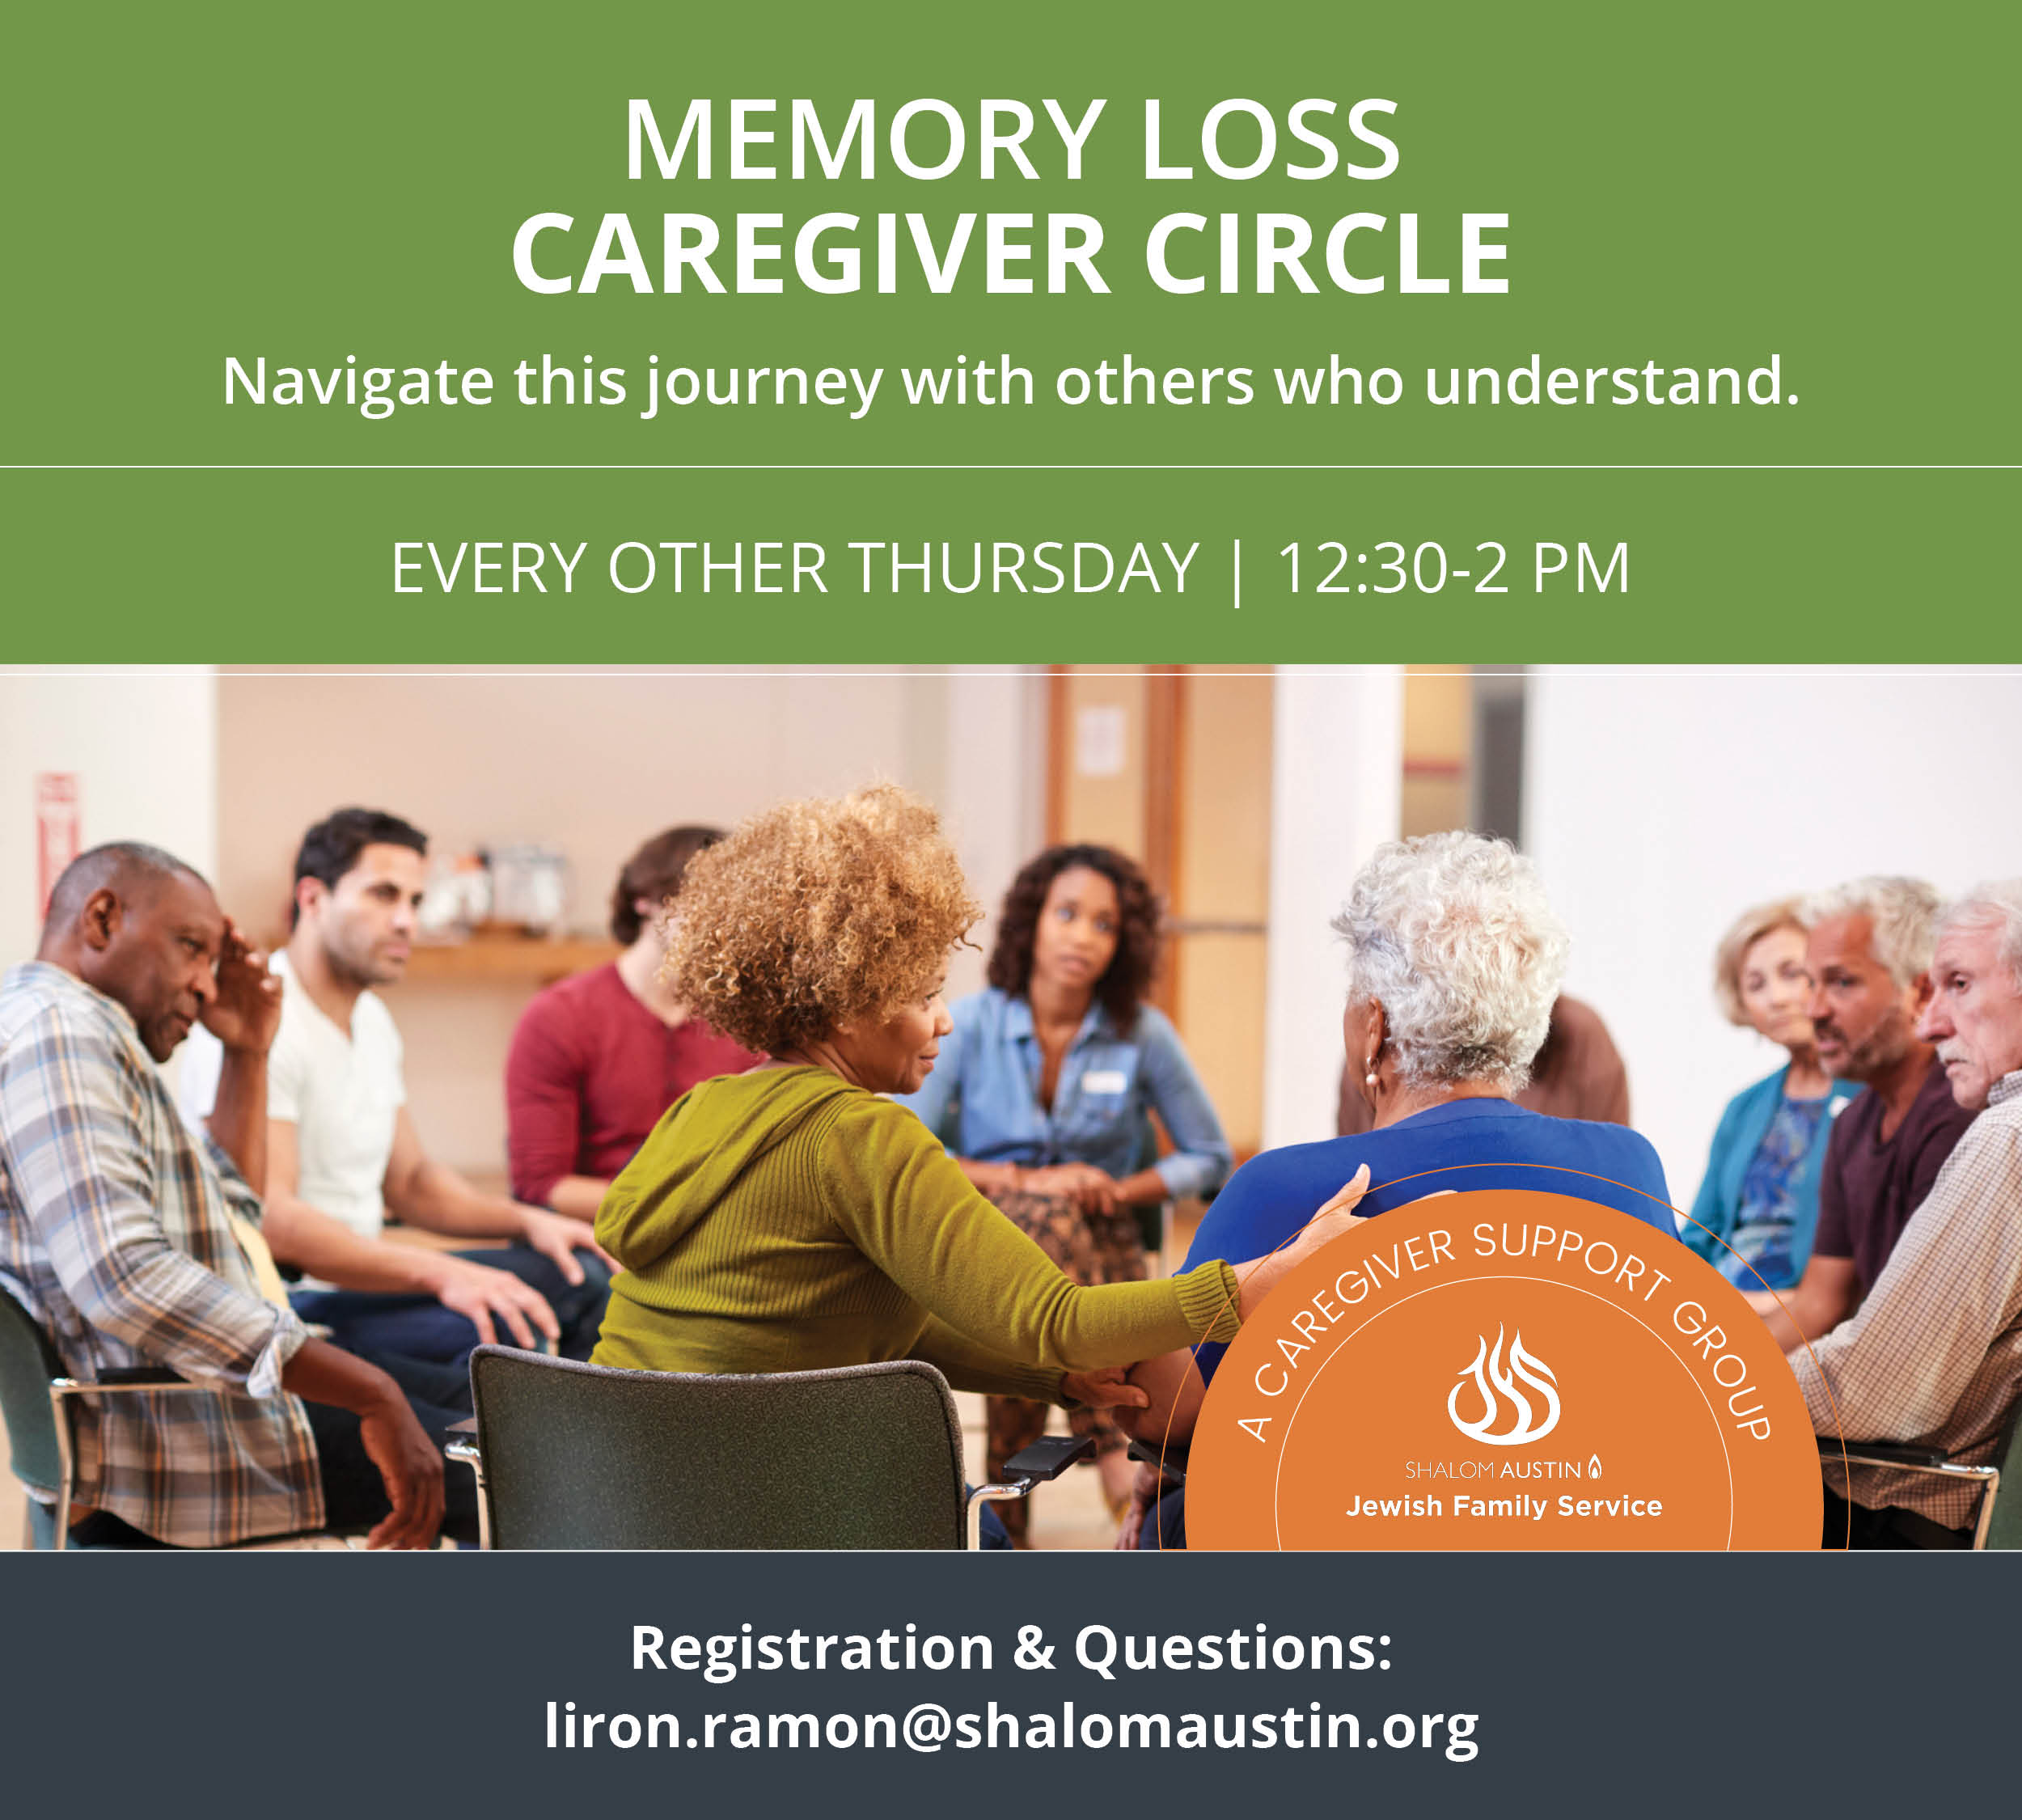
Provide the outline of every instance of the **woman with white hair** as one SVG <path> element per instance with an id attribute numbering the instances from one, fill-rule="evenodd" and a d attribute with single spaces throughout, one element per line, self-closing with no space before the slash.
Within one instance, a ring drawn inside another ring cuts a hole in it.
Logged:
<path id="1" fill-rule="evenodd" d="M 1350 1067 L 1373 1117 L 1368 1132 L 1264 1153 L 1237 1172 L 1208 1212 L 1186 1263 L 1264 1254 L 1295 1233 L 1313 1206 L 1360 1167 L 1368 1166 L 1371 1183 L 1356 1213 L 1373 1217 L 1440 1191 L 1516 1188 L 1565 1193 L 1613 1206 L 1674 1238 L 1675 1222 L 1660 1163 L 1648 1141 L 1624 1126 L 1550 1118 L 1515 1103 L 1546 1031 L 1570 944 L 1530 862 L 1504 842 L 1454 831 L 1382 845 L 1361 870 L 1335 928 L 1347 943 L 1348 993 L 1343 1027 Z M 1128 1414 L 1127 1427 L 1149 1442 L 1184 1444 L 1224 1347 L 1203 1344 L 1196 1353 L 1172 1353 L 1136 1368 L 1132 1380 L 1150 1393 L 1150 1407 Z M 1175 1545 L 1170 1497 L 1162 1501 L 1158 1529 L 1144 1526 L 1143 1546 Z M 1156 1492 L 1156 1477 L 1148 1467 L 1138 1481 L 1140 1510 Z M 1128 1519 L 1119 1546 L 1140 1540 Z"/>

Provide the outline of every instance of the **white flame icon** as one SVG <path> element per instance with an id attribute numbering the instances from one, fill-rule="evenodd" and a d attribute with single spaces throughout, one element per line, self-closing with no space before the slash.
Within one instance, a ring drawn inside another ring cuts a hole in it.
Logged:
<path id="1" fill-rule="evenodd" d="M 1519 1331 L 1510 1345 L 1508 1370 L 1503 1365 L 1504 1329 L 1500 1327 L 1493 1351 L 1483 1336 L 1474 1361 L 1459 1374 L 1462 1382 L 1454 1386 L 1448 1400 L 1449 1416 L 1457 1429 L 1474 1440 L 1494 1445 L 1512 1445 L 1542 1439 L 1556 1427 L 1562 1411 L 1550 1367 L 1524 1349 Z M 1459 1399 L 1470 1379 L 1483 1399 L 1483 1412 L 1478 1422 L 1464 1420 L 1459 1412 Z M 1489 1432 L 1503 1419 L 1504 1399 L 1513 1407 L 1514 1426 L 1500 1434 Z M 1531 1398 L 1517 1386 L 1520 1378 L 1544 1403 L 1542 1420 Z"/>

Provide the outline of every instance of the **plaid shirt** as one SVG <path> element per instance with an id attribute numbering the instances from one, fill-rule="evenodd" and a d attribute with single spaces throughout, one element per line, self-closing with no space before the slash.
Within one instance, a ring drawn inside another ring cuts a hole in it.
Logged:
<path id="1" fill-rule="evenodd" d="M 125 1009 L 61 968 L 36 962 L 12 968 L 0 982 L 0 1268 L 46 1325 L 70 1375 L 88 1382 L 105 1369 L 156 1365 L 230 1394 L 218 1398 L 183 1392 L 74 1399 L 78 1506 L 107 1510 L 161 1541 L 184 1546 L 212 1546 L 321 1527 L 324 1514 L 315 1444 L 301 1403 L 279 1389 L 283 1367 L 307 1336 L 297 1317 L 264 1300 L 227 1219 L 234 1212 L 257 1222 L 260 1203 L 219 1149 L 189 1134 Z"/>
<path id="2" fill-rule="evenodd" d="M 2001 1424 L 2022 1387 L 2022 1071 L 2015 1071 L 1993 1087 L 1987 1107 L 1968 1128 L 1905 1229 L 1884 1270 L 1856 1315 L 1791 1360 L 1818 1433 L 1854 1439 L 1897 1441 L 1941 1449 L 1957 1463 L 1979 1464 L 1991 1459 Z M 1827 1484 L 1865 1507 L 1901 1506 L 1955 1530 L 1973 1524 L 1982 1493 L 1979 1486 L 1887 1468 L 1828 1467 Z"/>

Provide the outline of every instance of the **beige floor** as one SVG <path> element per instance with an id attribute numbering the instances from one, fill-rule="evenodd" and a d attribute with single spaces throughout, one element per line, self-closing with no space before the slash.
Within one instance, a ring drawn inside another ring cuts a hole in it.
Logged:
<path id="1" fill-rule="evenodd" d="M 22 1546 L 25 1539 L 25 1493 L 11 1473 L 0 1473 L 0 1549 L 12 1549 Z M 0 1427 L 0 1439 L 4 1439 L 4 1428 Z"/>

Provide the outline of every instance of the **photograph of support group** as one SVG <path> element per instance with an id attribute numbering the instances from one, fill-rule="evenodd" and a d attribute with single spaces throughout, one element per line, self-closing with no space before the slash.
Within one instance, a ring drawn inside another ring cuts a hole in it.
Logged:
<path id="1" fill-rule="evenodd" d="M 1818 1431 L 1858 1440 L 1860 1464 L 1823 1467 L 1828 1547 L 2022 1546 L 2022 837 L 2000 792 L 2022 769 L 2022 674 L 2014 671 L 1368 667 L 803 670 L 20 670 L 0 673 L 0 840 L 12 854 L 0 925 L 0 1401 L 11 1453 L 0 1534 L 33 1547 L 1184 1547 L 1184 1442 L 1214 1359 L 1281 1276 L 1336 1234 L 1444 1185 L 1520 1184 L 1540 1164 L 1602 1178 L 1593 1192 L 1720 1268 L 1780 1340 Z"/>

